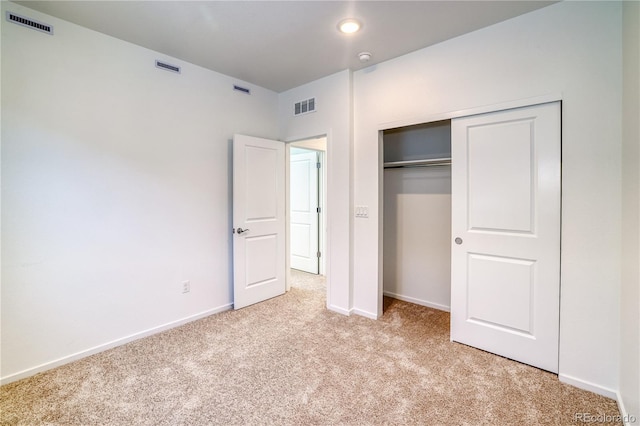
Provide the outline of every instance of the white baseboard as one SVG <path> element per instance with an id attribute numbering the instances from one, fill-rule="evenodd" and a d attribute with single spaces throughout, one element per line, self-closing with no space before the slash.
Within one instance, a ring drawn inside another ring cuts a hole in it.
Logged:
<path id="1" fill-rule="evenodd" d="M 621 420 L 625 426 L 631 426 L 640 424 L 637 417 L 627 412 L 621 395 L 618 391 L 608 388 L 583 380 L 563 374 L 558 375 L 560 381 L 571 385 L 615 400 L 616 401 L 620 412 Z"/>
<path id="2" fill-rule="evenodd" d="M 353 314 L 365 317 L 371 319 L 375 320 L 379 319 L 379 315 L 366 311 L 355 308 L 354 307 L 351 311 Z"/>
<path id="3" fill-rule="evenodd" d="M 632 426 L 640 424 L 637 414 L 636 415 L 628 413 L 624 404 L 624 401 L 620 392 L 616 392 L 616 398 L 619 410 L 620 411 L 623 423 L 626 426 Z"/>
<path id="4" fill-rule="evenodd" d="M 10 375 L 0 378 L 0 385 L 7 384 L 63 365 L 112 348 L 152 335 L 159 333 L 214 314 L 232 309 L 233 304 L 231 303 L 184 318 L 174 321 L 137 333 L 69 355 Z"/>
<path id="5" fill-rule="evenodd" d="M 349 316 L 353 314 L 363 316 L 372 319 L 376 319 L 380 318 L 376 315 L 356 308 L 348 309 L 343 308 L 335 305 L 327 304 L 327 309 L 334 312 L 347 316 Z"/>
<path id="6" fill-rule="evenodd" d="M 335 305 L 327 304 L 327 309 L 329 310 L 343 315 L 348 316 L 351 314 L 351 311 L 347 309 L 340 307 L 339 307 Z"/>
<path id="7" fill-rule="evenodd" d="M 558 377 L 561 382 L 569 384 L 578 388 L 592 392 L 618 401 L 618 392 L 614 390 L 580 379 L 560 373 Z"/>
<path id="8" fill-rule="evenodd" d="M 427 307 L 443 311 L 450 312 L 450 306 L 448 306 L 419 299 L 407 296 L 400 295 L 395 293 L 385 291 L 383 294 L 386 296 L 407 302 Z"/>

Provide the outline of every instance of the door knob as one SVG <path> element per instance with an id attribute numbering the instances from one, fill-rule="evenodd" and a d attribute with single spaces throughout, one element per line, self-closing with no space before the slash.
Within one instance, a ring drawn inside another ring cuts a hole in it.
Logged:
<path id="1" fill-rule="evenodd" d="M 250 229 L 246 229 L 238 228 L 237 230 L 237 234 L 241 234 L 245 232 L 248 232 L 249 230 Z"/>
<path id="2" fill-rule="evenodd" d="M 455 241 L 455 243 L 459 245 L 463 243 L 463 241 L 460 237 L 456 237 L 454 241 Z"/>

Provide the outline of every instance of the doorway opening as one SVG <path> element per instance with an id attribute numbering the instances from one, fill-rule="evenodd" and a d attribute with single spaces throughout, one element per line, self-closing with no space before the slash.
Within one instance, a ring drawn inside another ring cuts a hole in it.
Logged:
<path id="1" fill-rule="evenodd" d="M 287 190 L 288 242 L 287 262 L 289 271 L 288 290 L 291 286 L 296 287 L 319 289 L 325 285 L 326 257 L 326 239 L 325 235 L 326 223 L 326 169 L 325 164 L 327 140 L 326 135 L 297 141 L 289 143 L 287 148 L 288 156 Z"/>

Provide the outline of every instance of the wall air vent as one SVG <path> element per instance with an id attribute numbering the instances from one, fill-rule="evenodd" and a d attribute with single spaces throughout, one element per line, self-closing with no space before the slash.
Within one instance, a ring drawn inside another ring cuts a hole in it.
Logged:
<path id="1" fill-rule="evenodd" d="M 235 90 L 246 94 L 250 94 L 250 89 L 246 88 L 236 85 L 234 85 L 233 88 Z"/>
<path id="2" fill-rule="evenodd" d="M 306 100 L 294 103 L 294 116 L 310 113 L 316 111 L 316 98 L 311 98 Z"/>
<path id="3" fill-rule="evenodd" d="M 29 28 L 49 34 L 53 36 L 53 26 L 36 21 L 35 20 L 18 15 L 7 10 L 6 15 L 7 21 Z"/>
<path id="4" fill-rule="evenodd" d="M 180 74 L 182 69 L 178 66 L 173 65 L 162 62 L 158 60 L 155 61 L 155 66 L 158 68 L 166 70 L 172 72 Z"/>

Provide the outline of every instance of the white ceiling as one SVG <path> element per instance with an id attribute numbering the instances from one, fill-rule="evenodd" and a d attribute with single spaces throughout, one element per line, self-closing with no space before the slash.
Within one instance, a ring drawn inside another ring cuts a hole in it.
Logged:
<path id="1" fill-rule="evenodd" d="M 22 5 L 109 35 L 260 86 L 280 92 L 348 68 L 357 70 L 528 12 L 549 5 L 552 1 L 266 1 L 50 1 L 16 1 Z M 348 17 L 356 18 L 364 24 L 360 33 L 346 35 L 337 32 L 336 26 L 339 21 Z M 356 54 L 363 51 L 371 52 L 373 56 L 367 64 L 360 64 Z"/>

